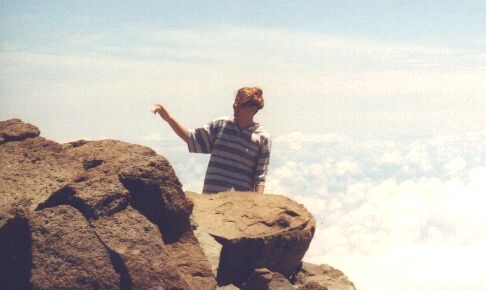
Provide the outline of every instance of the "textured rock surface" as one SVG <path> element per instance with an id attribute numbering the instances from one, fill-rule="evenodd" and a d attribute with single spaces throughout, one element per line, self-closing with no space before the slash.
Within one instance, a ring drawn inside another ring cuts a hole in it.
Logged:
<path id="1" fill-rule="evenodd" d="M 34 210 L 38 205 L 46 200 L 54 193 L 62 189 L 84 171 L 82 165 L 65 155 L 62 146 L 54 142 L 39 137 L 37 138 L 29 138 L 22 141 L 16 141 L 5 143 L 0 145 L 0 176 L 1 180 L 0 193 L 0 227 L 6 219 L 11 214 L 17 211 Z"/>
<path id="2" fill-rule="evenodd" d="M 314 281 L 311 281 L 302 286 L 296 289 L 299 290 L 329 290 L 327 286 L 320 285 L 320 284 Z"/>
<path id="3" fill-rule="evenodd" d="M 32 273 L 31 282 L 34 289 L 68 289 L 120 289 L 120 277 L 113 266 L 110 256 L 82 214 L 71 206 L 59 206 L 34 212 L 29 219 L 32 236 Z"/>
<path id="4" fill-rule="evenodd" d="M 256 289 L 263 290 L 295 290 L 295 289 L 286 277 L 279 273 L 272 272 L 265 268 L 261 269 L 256 269 L 242 286 L 241 289 L 244 290 L 252 290 Z"/>
<path id="5" fill-rule="evenodd" d="M 187 231 L 176 241 L 166 245 L 169 252 L 177 267 L 183 276 L 194 289 L 211 289 L 217 286 L 214 278 L 213 278 L 212 283 L 208 283 L 208 277 L 214 277 L 215 277 L 211 270 L 207 259 L 198 241 L 192 232 L 193 231 Z"/>
<path id="6" fill-rule="evenodd" d="M 219 261 L 217 268 L 217 276 L 218 284 L 223 285 L 230 284 L 239 285 L 246 280 L 255 269 L 262 268 L 267 268 L 274 272 L 278 272 L 287 277 L 297 268 L 307 250 L 315 229 L 315 221 L 311 214 L 301 205 L 283 196 L 265 194 L 233 192 L 221 193 L 214 195 L 203 195 L 187 192 L 186 194 L 195 204 L 193 215 L 196 226 L 209 234 L 222 245 Z"/>
<path id="7" fill-rule="evenodd" d="M 150 289 L 160 287 L 166 289 L 170 288 L 189 289 L 189 284 L 184 279 L 169 255 L 157 226 L 146 222 L 145 217 L 129 206 L 128 208 L 111 216 L 101 218 L 93 222 L 94 227 L 100 238 L 119 260 L 125 271 L 122 276 L 124 286 L 130 285 L 135 289 Z"/>
<path id="8" fill-rule="evenodd" d="M 328 265 L 316 265 L 309 263 L 303 262 L 301 268 L 301 270 L 297 273 L 296 278 L 296 285 L 301 285 L 303 286 L 312 282 L 316 282 L 321 285 L 326 286 L 330 290 L 354 290 L 356 289 L 354 285 L 343 272 L 332 267 Z"/>
<path id="9" fill-rule="evenodd" d="M 53 288 L 56 282 L 62 289 L 70 285 L 76 288 L 101 289 L 216 289 L 216 281 L 209 264 L 190 227 L 189 216 L 192 210 L 192 204 L 185 196 L 172 168 L 166 159 L 145 147 L 112 140 L 94 141 L 79 141 L 61 145 L 38 136 L 38 130 L 17 120 L 1 122 L 0 168 L 0 285 L 7 285 L 14 289 Z"/>
<path id="10" fill-rule="evenodd" d="M 31 287 L 30 281 L 32 264 L 32 241 L 28 219 L 20 213 L 7 219 L 6 219 L 0 227 L 0 288 L 7 289 L 30 289 Z"/>
<path id="11" fill-rule="evenodd" d="M 59 144 L 41 137 L 36 127 L 18 120 L 0 121 L 0 288 L 7 289 L 217 289 L 215 273 L 221 285 L 219 289 L 237 289 L 250 277 L 245 286 L 266 285 L 264 289 L 284 289 L 290 285 L 286 277 L 295 271 L 308 247 L 314 232 L 315 222 L 312 216 L 300 205 L 282 196 L 232 192 L 215 195 L 183 194 L 181 185 L 168 161 L 149 148 L 113 140 L 93 141 L 78 141 L 66 144 Z M 305 263 L 297 276 L 296 289 L 323 289 L 323 284 L 332 289 L 354 289 L 352 283 L 339 271 L 326 266 L 313 266 Z M 195 203 L 192 225 L 190 218 L 193 208 L 192 199 Z"/>
<path id="12" fill-rule="evenodd" d="M 0 122 L 0 144 L 11 141 L 23 140 L 27 138 L 31 138 L 36 137 L 40 135 L 40 131 L 34 125 L 22 122 L 20 119 L 13 119 L 9 120 Z"/>

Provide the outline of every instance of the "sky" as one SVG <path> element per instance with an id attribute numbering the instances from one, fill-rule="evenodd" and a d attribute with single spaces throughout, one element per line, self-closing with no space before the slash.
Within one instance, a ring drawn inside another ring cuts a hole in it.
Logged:
<path id="1" fill-rule="evenodd" d="M 60 142 L 111 138 L 149 146 L 169 159 L 186 190 L 201 191 L 208 156 L 189 154 L 183 142 L 157 117 L 149 112 L 155 103 L 164 104 L 173 116 L 189 128 L 195 128 L 219 116 L 232 114 L 231 107 L 235 91 L 242 86 L 261 86 L 267 104 L 256 117 L 272 136 L 273 144 L 267 192 L 286 195 L 305 205 L 317 219 L 317 232 L 305 259 L 311 262 L 329 264 L 345 272 L 359 289 L 486 289 L 486 279 L 480 270 L 486 268 L 486 216 L 480 206 L 486 203 L 486 81 L 486 3 L 478 1 L 9 1 L 0 1 L 0 120 L 18 118 L 37 125 L 44 137 Z"/>

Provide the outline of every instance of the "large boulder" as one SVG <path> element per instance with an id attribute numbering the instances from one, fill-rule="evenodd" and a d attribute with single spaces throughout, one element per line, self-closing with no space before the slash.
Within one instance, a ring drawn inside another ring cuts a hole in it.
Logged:
<path id="1" fill-rule="evenodd" d="M 186 194 L 194 203 L 193 217 L 197 235 L 204 237 L 200 241 L 207 252 L 210 261 L 217 262 L 212 268 L 217 268 L 217 279 L 219 286 L 228 284 L 241 285 L 255 269 L 266 268 L 273 272 L 277 272 L 288 278 L 296 270 L 309 246 L 315 230 L 315 219 L 303 206 L 281 195 L 262 194 L 247 192 L 228 192 L 208 195 L 186 192 Z M 221 245 L 220 250 L 214 244 L 214 240 Z M 200 230 L 204 234 L 197 234 Z M 214 239 L 208 239 L 208 235 Z"/>
<path id="2" fill-rule="evenodd" d="M 10 120 L 0 123 L 0 240 L 0 284 L 15 289 L 68 287 L 91 289 L 170 289 L 216 289 L 216 282 L 209 263 L 191 229 L 189 216 L 192 210 L 192 203 L 185 197 L 181 185 L 168 161 L 149 148 L 113 140 L 93 141 L 78 141 L 61 145 L 38 136 L 38 130 L 18 120 Z"/>

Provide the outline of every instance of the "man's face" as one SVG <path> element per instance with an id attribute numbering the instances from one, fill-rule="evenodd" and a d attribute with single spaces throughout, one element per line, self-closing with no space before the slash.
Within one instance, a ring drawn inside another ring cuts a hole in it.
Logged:
<path id="1" fill-rule="evenodd" d="M 257 106 L 253 105 L 254 106 L 242 105 L 238 102 L 238 99 L 235 99 L 233 106 L 234 113 L 234 117 L 237 119 L 251 119 L 257 111 Z"/>

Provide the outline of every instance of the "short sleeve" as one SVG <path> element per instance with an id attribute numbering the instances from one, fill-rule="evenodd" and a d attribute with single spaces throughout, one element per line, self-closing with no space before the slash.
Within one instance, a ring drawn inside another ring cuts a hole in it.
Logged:
<path id="1" fill-rule="evenodd" d="M 224 119 L 220 118 L 210 122 L 204 125 L 203 127 L 189 130 L 188 150 L 192 153 L 204 153 L 209 154 L 212 152 L 214 140 L 215 140 L 216 136 L 224 124 Z"/>
<path id="2" fill-rule="evenodd" d="M 211 153 L 212 145 L 211 147 L 209 125 L 205 125 L 204 127 L 199 128 L 190 130 L 189 132 L 190 134 L 189 138 L 188 145 L 189 152 L 194 153 Z"/>

